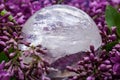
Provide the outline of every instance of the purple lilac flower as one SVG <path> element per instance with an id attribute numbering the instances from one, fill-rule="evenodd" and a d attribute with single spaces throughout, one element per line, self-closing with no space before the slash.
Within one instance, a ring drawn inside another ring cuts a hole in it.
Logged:
<path id="1" fill-rule="evenodd" d="M 3 61 L 0 65 L 0 80 L 9 80 L 10 78 L 10 74 L 6 71 L 4 70 L 5 62 Z"/>
<path id="2" fill-rule="evenodd" d="M 95 80 L 94 76 L 88 76 L 86 80 Z"/>
<path id="3" fill-rule="evenodd" d="M 78 63 L 78 68 L 72 67 L 67 67 L 68 70 L 76 73 L 77 75 L 78 73 L 77 79 L 74 80 L 83 79 L 84 79 L 84 78 L 88 80 L 92 80 L 99 79 L 104 80 L 104 78 L 108 79 L 106 80 L 113 79 L 112 74 L 112 70 L 111 72 L 112 67 L 111 63 L 108 56 L 108 59 L 107 57 L 107 53 L 104 49 L 104 51 L 100 51 L 98 54 L 98 51 L 95 51 L 93 46 L 90 47 L 91 51 L 92 52 L 86 52 L 87 55 L 81 59 Z"/>
<path id="4" fill-rule="evenodd" d="M 112 50 L 111 52 L 110 50 L 110 57 L 111 55 L 110 59 L 113 65 L 113 73 L 114 75 L 118 75 L 119 77 L 120 73 L 120 44 L 118 44 L 114 46 Z"/>
<path id="5" fill-rule="evenodd" d="M 37 47 L 36 48 L 25 51 L 15 52 L 9 54 L 10 59 L 11 60 L 4 65 L 7 67 L 7 71 L 12 75 L 10 76 L 14 76 L 17 78 L 15 79 L 26 80 L 24 79 L 35 80 L 39 79 L 42 80 L 50 80 L 49 77 L 46 76 L 46 75 L 48 71 L 47 69 L 49 65 L 47 61 L 46 63 L 46 60 L 43 59 L 39 56 L 41 53 L 41 51 L 39 50 L 40 51 L 39 53 L 38 50 L 39 49 L 41 49 Z M 30 59 L 29 58 L 29 57 L 33 59 L 32 60 Z M 25 60 L 28 59 L 27 61 Z"/>
<path id="6" fill-rule="evenodd" d="M 120 64 L 116 64 L 118 63 L 114 64 L 113 69 L 114 74 L 116 75 L 120 75 Z"/>

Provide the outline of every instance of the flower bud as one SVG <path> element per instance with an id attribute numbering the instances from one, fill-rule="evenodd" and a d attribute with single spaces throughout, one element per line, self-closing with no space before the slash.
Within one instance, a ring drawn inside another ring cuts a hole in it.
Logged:
<path id="1" fill-rule="evenodd" d="M 0 41 L 0 45 L 4 47 L 6 46 L 6 43 L 4 41 Z"/>
<path id="2" fill-rule="evenodd" d="M 108 60 L 105 60 L 104 63 L 105 64 L 109 64 L 112 63 Z"/>
<path id="3" fill-rule="evenodd" d="M 110 35 L 108 36 L 110 40 L 115 41 L 117 38 L 115 34 Z"/>
<path id="4" fill-rule="evenodd" d="M 108 65 L 102 64 L 99 66 L 100 71 L 106 72 L 108 69 L 106 66 Z"/>
<path id="5" fill-rule="evenodd" d="M 14 23 L 12 22 L 7 22 L 7 25 L 10 26 L 14 26 Z"/>
<path id="6" fill-rule="evenodd" d="M 12 52 L 14 53 L 10 53 L 9 56 L 11 58 L 13 58 L 16 54 L 16 52 Z"/>
<path id="7" fill-rule="evenodd" d="M 10 59 L 10 61 L 5 63 L 5 67 L 9 67 L 11 65 L 12 61 Z"/>
<path id="8" fill-rule="evenodd" d="M 0 11 L 2 11 L 5 7 L 4 3 L 3 5 L 2 3 L 0 6 Z"/>
<path id="9" fill-rule="evenodd" d="M 112 33 L 116 33 L 116 27 L 114 25 L 112 28 L 111 26 L 112 32 Z"/>
<path id="10" fill-rule="evenodd" d="M 91 61 L 90 60 L 89 57 L 84 57 L 84 61 L 87 62 Z"/>
<path id="11" fill-rule="evenodd" d="M 20 68 L 18 68 L 18 75 L 20 80 L 24 80 L 24 74 Z"/>
<path id="12" fill-rule="evenodd" d="M 88 76 L 86 80 L 95 80 L 95 77 L 92 76 Z"/>
<path id="13" fill-rule="evenodd" d="M 91 52 L 94 53 L 94 46 L 91 45 L 90 48 Z"/>
<path id="14" fill-rule="evenodd" d="M 6 40 L 5 41 L 9 40 L 8 36 L 0 36 L 1 41 L 2 40 Z"/>

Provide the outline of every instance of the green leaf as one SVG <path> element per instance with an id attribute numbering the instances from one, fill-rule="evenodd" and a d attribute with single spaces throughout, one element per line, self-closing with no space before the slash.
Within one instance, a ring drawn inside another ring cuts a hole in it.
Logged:
<path id="1" fill-rule="evenodd" d="M 8 17 L 9 21 L 11 21 L 15 22 L 15 21 L 12 15 L 9 15 Z M 1 11 L 0 14 L 2 16 L 3 16 L 7 13 L 7 9 L 6 11 L 5 9 Z"/>
<path id="2" fill-rule="evenodd" d="M 111 42 L 105 45 L 103 48 L 104 49 L 109 52 L 110 51 L 112 50 L 113 46 L 114 46 L 119 42 L 117 41 L 113 41 L 115 42 Z"/>
<path id="3" fill-rule="evenodd" d="M 8 58 L 3 51 L 2 53 L 1 51 L 0 56 L 0 64 L 3 60 L 7 62 L 8 61 L 10 60 Z"/>
<path id="4" fill-rule="evenodd" d="M 11 77 L 10 80 L 17 80 L 16 77 Z"/>
<path id="5" fill-rule="evenodd" d="M 1 51 L 3 52 L 0 52 L 0 61 L 1 63 L 4 59 L 6 62 L 9 61 L 9 59 L 7 55 L 6 56 L 5 52 Z M 9 53 L 14 52 L 14 48 L 12 46 L 8 51 Z"/>
<path id="6" fill-rule="evenodd" d="M 11 21 L 14 19 L 12 15 L 11 15 L 7 18 Z"/>
<path id="7" fill-rule="evenodd" d="M 113 27 L 111 26 L 116 26 L 117 28 L 117 33 L 120 38 L 120 13 L 115 9 L 111 6 L 110 5 L 106 7 L 105 16 L 106 22 L 109 28 Z"/>
<path id="8" fill-rule="evenodd" d="M 4 16 L 7 12 L 5 9 L 1 11 L 0 14 L 2 16 Z"/>
<path id="9" fill-rule="evenodd" d="M 10 53 L 14 52 L 14 48 L 12 47 L 7 51 Z"/>
<path id="10" fill-rule="evenodd" d="M 109 27 L 115 26 L 120 27 L 120 13 L 118 13 L 116 9 L 115 9 L 111 6 L 107 6 L 106 8 L 105 17 L 107 24 Z"/>

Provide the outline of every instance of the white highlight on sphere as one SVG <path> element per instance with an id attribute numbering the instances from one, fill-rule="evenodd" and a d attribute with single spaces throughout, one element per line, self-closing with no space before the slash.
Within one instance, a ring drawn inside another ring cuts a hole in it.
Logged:
<path id="1" fill-rule="evenodd" d="M 77 8 L 71 6 L 65 5 L 54 5 L 42 9 L 38 11 L 32 16 L 27 21 L 22 29 L 24 40 L 31 43 L 31 46 L 36 46 L 40 44 L 44 47 L 48 49 L 48 53 L 54 58 L 58 58 L 63 57 L 63 56 L 72 54 L 83 51 L 88 51 L 90 46 L 91 45 L 92 45 L 97 49 L 99 48 L 102 42 L 101 37 L 99 33 L 99 31 L 96 25 L 92 19 L 83 11 Z M 24 46 L 20 46 L 21 50 L 25 50 L 27 48 Z"/>

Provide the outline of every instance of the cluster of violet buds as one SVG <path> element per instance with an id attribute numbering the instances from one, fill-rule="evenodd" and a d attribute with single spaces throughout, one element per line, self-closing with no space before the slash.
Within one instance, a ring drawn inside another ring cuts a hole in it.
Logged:
<path id="1" fill-rule="evenodd" d="M 16 79 L 23 80 L 28 80 L 26 79 L 33 80 L 38 80 L 36 79 L 44 80 L 48 80 L 50 79 L 45 76 L 47 73 L 47 68 L 48 64 L 45 60 L 40 58 L 36 53 L 36 51 L 40 53 L 43 51 L 39 50 L 41 48 L 36 47 L 37 48 L 30 48 L 32 49 L 28 51 L 20 51 L 18 47 L 18 44 L 23 44 L 27 46 L 29 46 L 30 43 L 24 42 L 22 42 L 23 37 L 21 35 L 21 31 L 22 25 L 25 21 L 31 14 L 26 14 L 21 8 L 21 4 L 23 3 L 26 9 L 30 7 L 26 6 L 25 5 L 28 5 L 28 3 L 25 3 L 27 2 L 23 0 L 23 2 L 21 1 L 18 2 L 9 0 L 6 2 L 3 0 L 1 0 L 0 3 L 0 36 L 0 54 L 5 54 L 8 59 L 9 60 L 5 63 L 1 63 L 0 72 L 0 80 L 8 80 L 13 77 L 15 76 Z M 31 63 L 28 63 L 24 62 L 22 55 L 29 56 L 30 56 L 34 57 L 34 61 L 33 59 Z M 13 11 L 17 11 L 17 7 L 18 9 L 18 13 Z M 30 12 L 32 10 L 31 8 Z M 3 70 L 5 69 L 6 71 Z M 25 17 L 26 15 L 26 19 Z M 11 75 L 8 75 L 9 74 Z"/>
<path id="2" fill-rule="evenodd" d="M 5 66 L 7 70 L 7 72 L 8 72 L 12 75 L 10 76 L 14 76 L 17 78 L 15 79 L 24 80 L 28 80 L 26 79 L 31 80 L 39 80 L 37 79 L 44 80 L 51 80 L 47 77 L 46 76 L 47 72 L 48 74 L 48 69 L 47 71 L 49 64 L 49 63 L 44 60 L 44 59 L 39 56 L 39 54 L 43 54 L 40 49 L 39 47 L 39 50 L 36 46 L 36 48 L 31 48 L 30 50 L 22 51 L 17 51 L 13 53 L 10 53 L 9 57 L 12 58 L 7 62 L 6 62 Z"/>
<path id="3" fill-rule="evenodd" d="M 120 44 L 117 44 L 117 46 L 116 44 L 110 52 L 110 59 L 112 63 L 113 66 L 112 71 L 113 69 L 113 74 L 114 76 L 112 77 L 116 78 L 120 78 Z"/>
<path id="4" fill-rule="evenodd" d="M 9 74 L 5 69 L 4 71 L 5 63 L 3 60 L 0 65 L 0 80 L 9 80 L 10 76 L 10 72 Z"/>
<path id="5" fill-rule="evenodd" d="M 80 75 L 74 76 L 73 76 L 71 80 L 77 80 L 81 79 L 85 80 L 83 79 L 90 80 L 96 80 L 94 79 L 101 80 L 113 80 L 113 76 L 112 78 L 113 74 L 112 66 L 109 56 L 106 54 L 108 54 L 105 50 L 101 51 L 94 51 L 94 47 L 92 46 L 90 46 L 90 50 L 91 50 L 90 52 L 86 52 L 86 56 L 81 59 L 77 64 L 78 66 L 77 68 L 73 68 L 69 66 L 67 66 L 67 69 L 70 71 L 72 71 Z"/>

